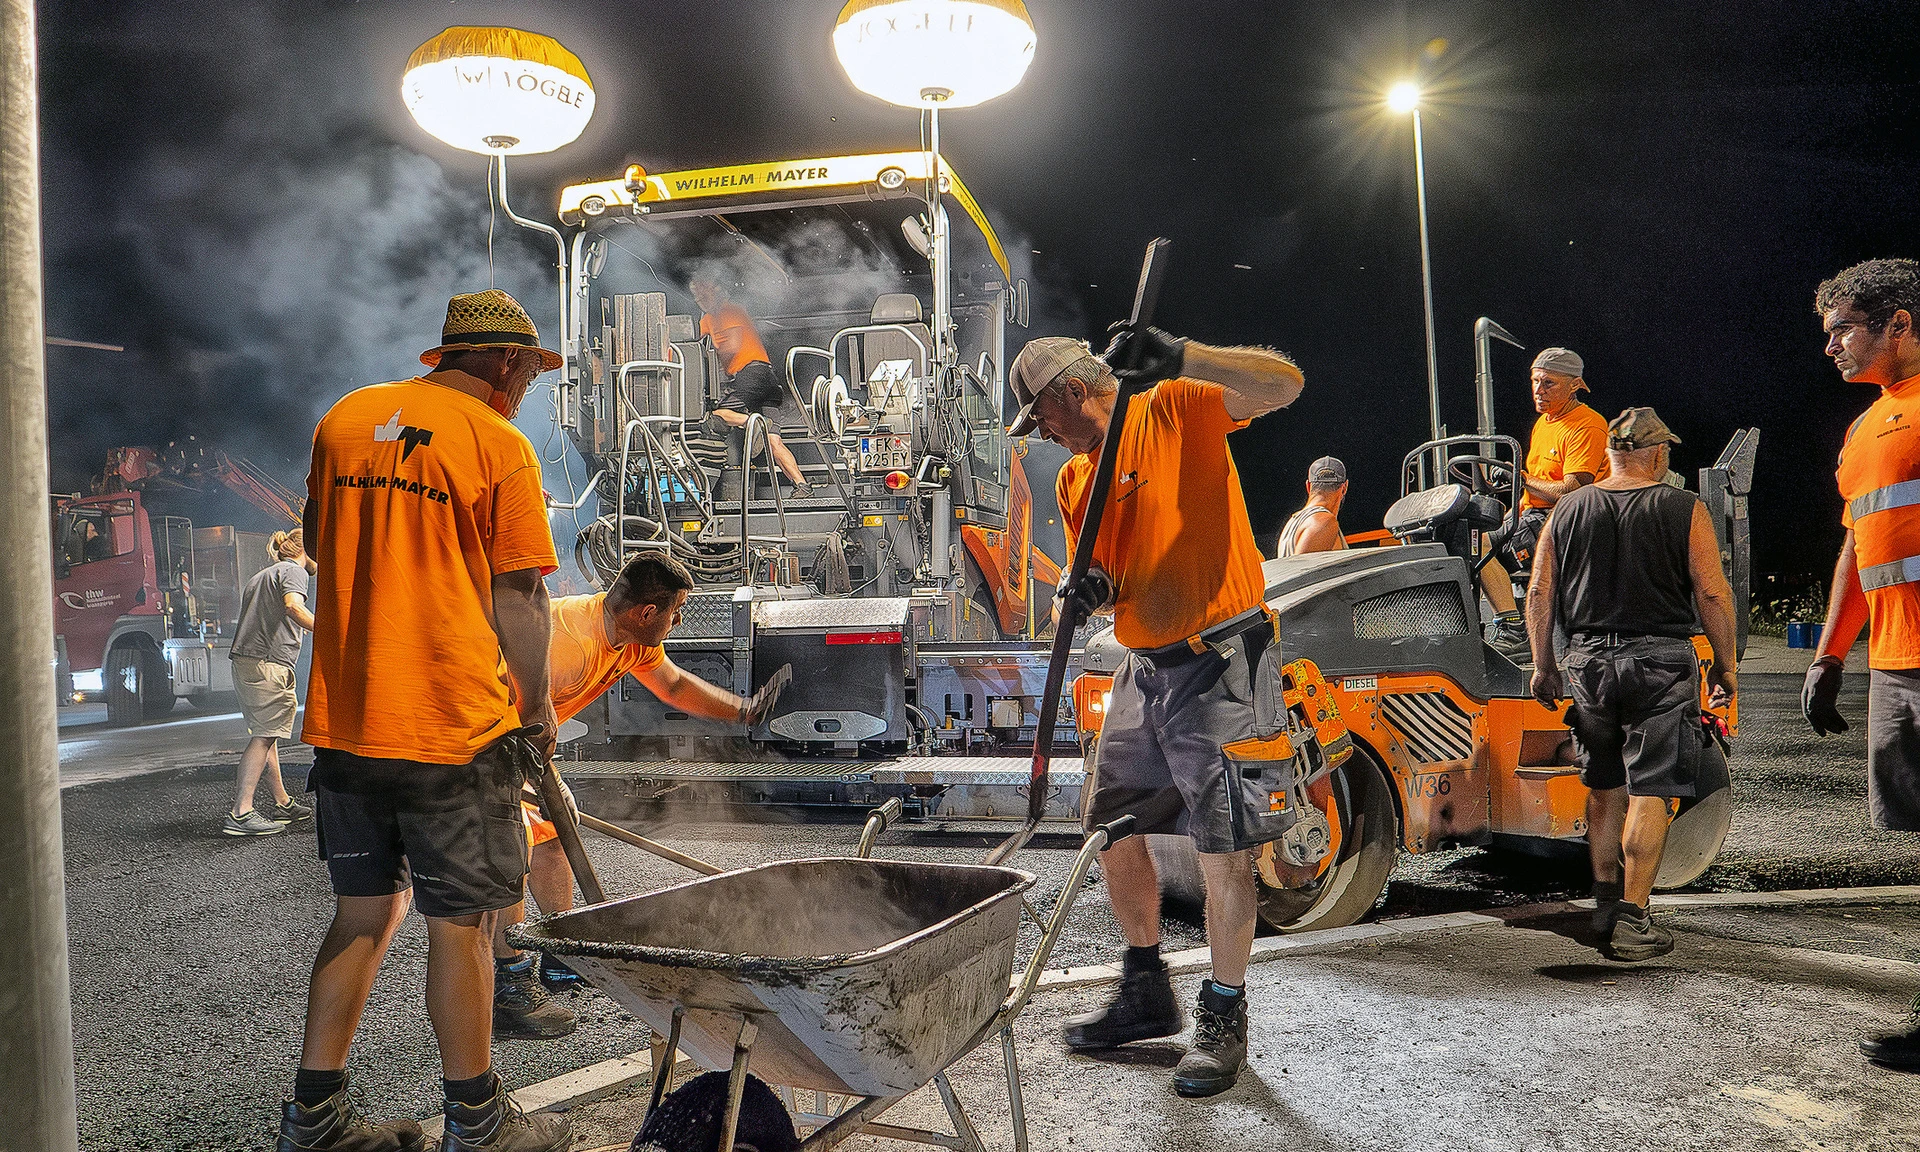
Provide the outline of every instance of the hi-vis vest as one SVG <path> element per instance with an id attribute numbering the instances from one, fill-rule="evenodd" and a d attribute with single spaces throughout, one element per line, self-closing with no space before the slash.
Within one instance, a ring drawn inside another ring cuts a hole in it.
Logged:
<path id="1" fill-rule="evenodd" d="M 1855 557 L 1870 613 L 1869 666 L 1882 669 L 1920 669 L 1920 375 L 1885 387 L 1879 400 L 1851 426 L 1840 455 L 1837 479 L 1845 507 L 1842 523 L 1853 531 Z"/>

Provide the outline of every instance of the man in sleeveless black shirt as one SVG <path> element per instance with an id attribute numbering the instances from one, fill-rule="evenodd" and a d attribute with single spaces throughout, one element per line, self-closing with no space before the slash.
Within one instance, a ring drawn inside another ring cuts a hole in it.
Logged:
<path id="1" fill-rule="evenodd" d="M 1590 794 L 1587 811 L 1596 905 L 1594 922 L 1602 951 L 1618 960 L 1643 961 L 1672 951 L 1673 934 L 1650 920 L 1648 903 L 1668 831 L 1668 798 L 1691 797 L 1709 737 L 1700 723 L 1699 664 L 1691 636 L 1704 629 L 1713 653 L 1708 679 L 1715 707 L 1732 698 L 1736 683 L 1732 596 L 1709 515 L 1697 495 L 1665 484 L 1671 445 L 1680 441 L 1649 407 L 1628 408 L 1608 426 L 1609 476 L 1560 499 L 1540 540 L 1526 612 L 1534 660 L 1533 695 L 1551 709 L 1565 693 L 1553 643 L 1556 622 L 1568 634 L 1564 684 L 1573 699 L 1567 715 Z"/>

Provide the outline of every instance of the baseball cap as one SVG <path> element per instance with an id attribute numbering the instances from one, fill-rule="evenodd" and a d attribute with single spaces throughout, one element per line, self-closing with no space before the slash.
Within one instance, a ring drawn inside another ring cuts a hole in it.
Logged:
<path id="1" fill-rule="evenodd" d="M 1324 456 L 1315 460 L 1309 467 L 1308 482 L 1319 484 L 1343 484 L 1348 482 L 1347 468 L 1340 459 L 1329 456 Z"/>
<path id="2" fill-rule="evenodd" d="M 1036 397 L 1063 372 L 1084 360 L 1095 360 L 1088 342 L 1053 335 L 1028 342 L 1015 359 L 1009 375 L 1012 388 L 1022 406 L 1013 424 L 1008 429 L 1009 436 L 1024 436 L 1033 431 L 1037 423 L 1032 411 Z"/>
<path id="3" fill-rule="evenodd" d="M 1652 407 L 1629 407 L 1608 425 L 1608 447 L 1618 451 L 1640 450 L 1665 443 L 1681 444 L 1681 439 L 1671 432 Z"/>
<path id="4" fill-rule="evenodd" d="M 1576 353 L 1564 347 L 1548 347 L 1538 354 L 1532 364 L 1533 369 L 1543 369 L 1550 372 L 1576 378 L 1582 378 L 1584 371 L 1584 360 Z"/>

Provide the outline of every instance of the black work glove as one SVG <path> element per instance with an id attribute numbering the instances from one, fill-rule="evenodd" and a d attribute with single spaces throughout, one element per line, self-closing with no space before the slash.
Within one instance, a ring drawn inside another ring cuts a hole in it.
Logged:
<path id="1" fill-rule="evenodd" d="M 1059 605 L 1061 625 L 1069 630 L 1076 629 L 1094 614 L 1112 604 L 1115 590 L 1111 577 L 1097 566 L 1090 566 L 1081 580 L 1070 590 L 1064 586 L 1057 590 L 1055 598 Z"/>
<path id="2" fill-rule="evenodd" d="M 1109 327 L 1112 339 L 1102 358 L 1120 379 L 1148 384 L 1181 375 L 1187 341 L 1150 326 L 1135 328 L 1124 322 L 1117 322 Z"/>
<path id="3" fill-rule="evenodd" d="M 792 680 L 792 667 L 788 664 L 783 666 L 756 691 L 752 697 L 742 701 L 739 721 L 749 727 L 757 726 L 771 713 L 781 695 Z"/>
<path id="4" fill-rule="evenodd" d="M 1822 656 L 1809 667 L 1803 686 L 1802 701 L 1803 713 L 1808 723 L 1819 736 L 1846 732 L 1849 726 L 1837 709 L 1837 699 L 1842 685 L 1843 663 L 1834 656 Z"/>

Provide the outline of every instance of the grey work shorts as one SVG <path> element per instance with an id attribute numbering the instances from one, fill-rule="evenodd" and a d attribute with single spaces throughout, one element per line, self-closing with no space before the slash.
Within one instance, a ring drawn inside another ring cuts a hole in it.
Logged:
<path id="1" fill-rule="evenodd" d="M 1920 670 L 1871 670 L 1869 678 L 1868 734 L 1868 791 L 1871 820 L 1876 829 L 1920 831 Z"/>
<path id="2" fill-rule="evenodd" d="M 1272 632 L 1256 627 L 1226 643 L 1236 654 L 1229 659 L 1212 648 L 1161 650 L 1161 657 L 1132 651 L 1116 673 L 1100 737 L 1094 779 L 1082 820 L 1088 830 L 1128 814 L 1136 817 L 1135 833 L 1189 834 L 1199 852 L 1230 853 L 1237 850 L 1228 790 L 1235 780 L 1222 745 L 1252 737 L 1257 732 L 1249 667 L 1256 666 Z"/>
<path id="3" fill-rule="evenodd" d="M 1598 791 L 1627 787 L 1630 795 L 1693 798 L 1707 737 L 1700 721 L 1698 657 L 1690 640 L 1662 637 L 1637 637 L 1608 644 L 1576 636 L 1569 643 L 1563 665 L 1572 704 L 1567 713 L 1587 788 Z"/>

